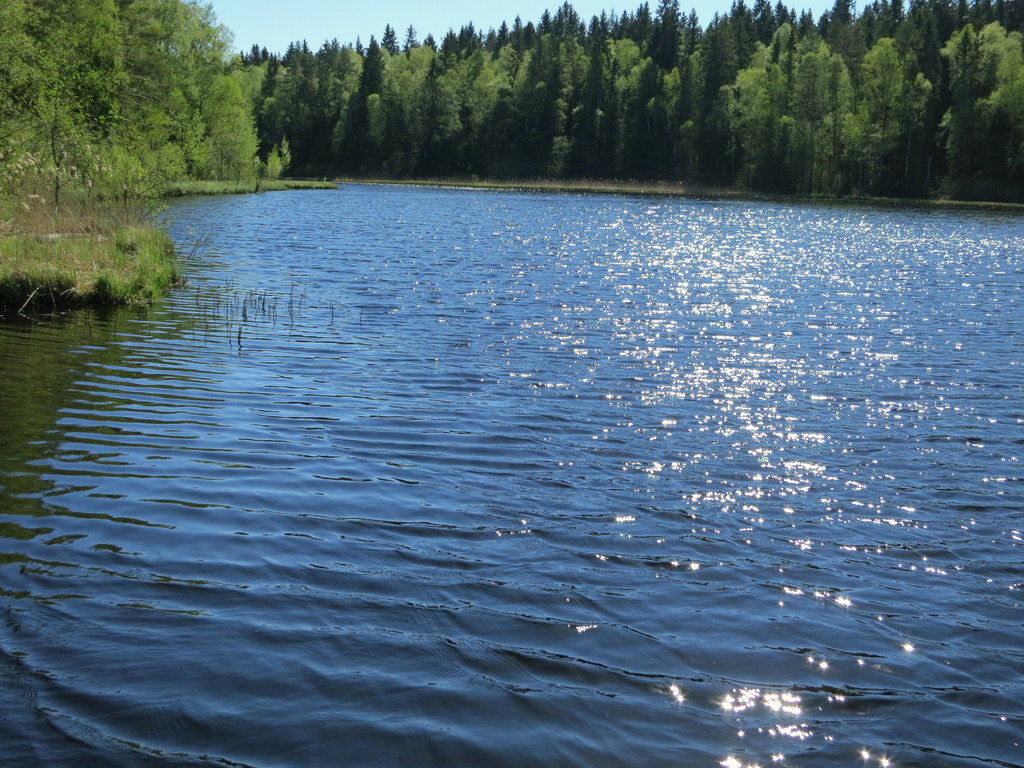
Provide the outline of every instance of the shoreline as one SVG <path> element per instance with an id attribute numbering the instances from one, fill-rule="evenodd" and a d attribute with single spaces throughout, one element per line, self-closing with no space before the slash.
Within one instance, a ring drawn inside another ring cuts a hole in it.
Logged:
<path id="1" fill-rule="evenodd" d="M 261 181 L 258 187 L 253 183 L 210 181 L 180 181 L 167 184 L 160 197 L 164 199 L 191 196 L 202 196 L 244 194 L 255 194 L 280 191 L 337 189 L 337 182 L 306 179 L 276 179 Z"/>
<path id="2" fill-rule="evenodd" d="M 46 225 L 43 229 L 0 233 L 0 318 L 29 317 L 25 312 L 60 311 L 83 307 L 104 308 L 150 304 L 182 280 L 175 245 L 162 227 L 142 221 L 110 229 L 100 224 L 90 235 L 61 231 L 62 227 Z M 183 181 L 168 185 L 160 198 L 256 193 L 254 183 Z M 292 179 L 261 181 L 259 192 L 338 188 L 335 182 Z M 100 205 L 86 210 L 87 215 L 99 222 L 108 212 Z"/>
<path id="3" fill-rule="evenodd" d="M 859 196 L 828 197 L 811 195 L 761 193 L 752 191 L 668 182 L 607 181 L 597 180 L 552 180 L 538 179 L 526 180 L 458 179 L 393 179 L 370 177 L 336 177 L 336 184 L 351 184 L 411 186 L 576 194 L 598 194 L 692 199 L 857 205 L 893 208 L 927 208 L 943 210 L 974 210 L 1016 213 L 1024 213 L 1024 203 L 959 200 L 943 198 L 902 198 Z"/>

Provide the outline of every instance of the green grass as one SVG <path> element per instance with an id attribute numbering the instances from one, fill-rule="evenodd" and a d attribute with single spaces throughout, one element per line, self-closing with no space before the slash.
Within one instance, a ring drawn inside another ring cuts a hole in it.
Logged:
<path id="1" fill-rule="evenodd" d="M 45 310 L 81 306 L 106 306 L 151 303 L 179 279 L 173 243 L 164 231 L 148 226 L 117 226 L 108 234 L 0 234 L 0 307 L 7 313 L 28 308 Z"/>
<path id="2" fill-rule="evenodd" d="M 178 181 L 166 186 L 163 193 L 165 197 L 175 197 L 199 195 L 252 194 L 256 189 L 255 182 L 208 181 Z M 284 179 L 277 180 L 262 180 L 259 186 L 259 192 L 276 191 L 322 189 L 337 189 L 337 184 L 333 182 Z"/>

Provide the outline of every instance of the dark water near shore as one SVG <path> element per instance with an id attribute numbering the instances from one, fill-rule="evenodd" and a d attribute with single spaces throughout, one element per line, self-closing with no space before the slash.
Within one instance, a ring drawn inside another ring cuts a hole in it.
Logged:
<path id="1" fill-rule="evenodd" d="M 178 241 L 209 232 L 211 244 L 188 262 L 189 285 L 152 310 L 0 326 L 0 765 L 490 766 L 1024 766 L 1024 220 L 996 214 L 350 186 L 338 191 L 184 200 L 168 211 Z"/>

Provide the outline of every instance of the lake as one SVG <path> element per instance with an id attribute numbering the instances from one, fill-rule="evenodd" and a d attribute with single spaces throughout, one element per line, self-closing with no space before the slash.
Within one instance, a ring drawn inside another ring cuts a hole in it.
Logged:
<path id="1" fill-rule="evenodd" d="M 186 256 L 187 284 L 154 308 L 0 324 L 0 761 L 13 766 L 755 766 L 1024 766 L 1024 219 L 1000 213 L 343 185 L 339 190 L 174 201 L 165 215 Z"/>

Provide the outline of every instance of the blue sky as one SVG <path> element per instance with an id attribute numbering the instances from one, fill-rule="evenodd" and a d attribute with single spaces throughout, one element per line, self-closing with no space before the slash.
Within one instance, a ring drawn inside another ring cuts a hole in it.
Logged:
<path id="1" fill-rule="evenodd" d="M 289 42 L 305 39 L 314 49 L 326 40 L 336 38 L 343 43 L 353 42 L 359 36 L 365 45 L 372 33 L 379 40 L 386 24 L 392 24 L 402 40 L 409 23 L 415 27 L 421 40 L 429 32 L 439 39 L 450 28 L 457 29 L 469 21 L 485 31 L 519 15 L 524 23 L 537 20 L 546 8 L 553 12 L 563 0 L 456 0 L 440 3 L 405 0 L 207 0 L 213 7 L 219 21 L 234 32 L 236 50 L 248 49 L 255 41 L 272 51 L 283 52 Z M 585 20 L 602 11 L 635 10 L 642 0 L 609 3 L 602 0 L 578 0 L 572 5 Z M 685 13 L 695 7 L 703 26 L 717 12 L 725 12 L 733 0 L 680 0 Z M 829 0 L 792 0 L 786 4 L 799 10 L 809 6 L 816 15 L 834 3 Z M 649 0 L 652 10 L 658 6 L 657 0 Z"/>

